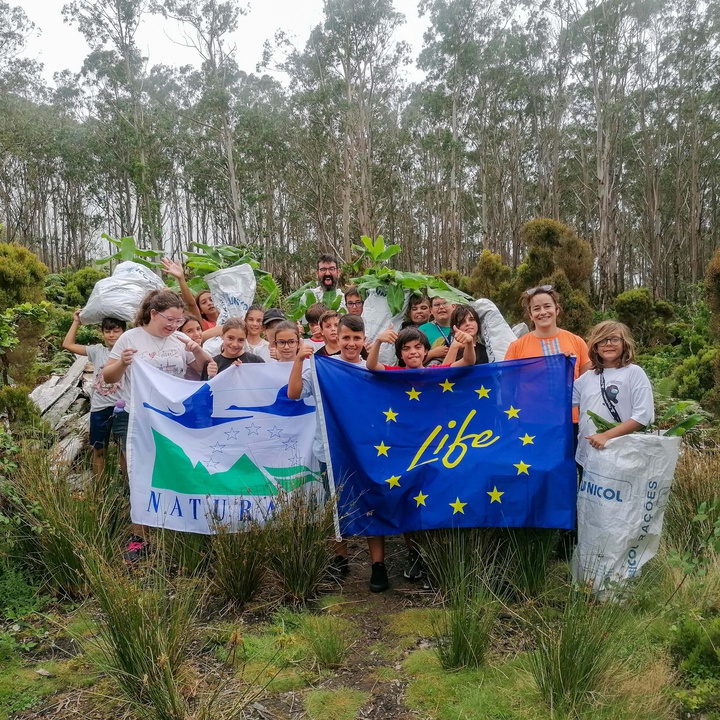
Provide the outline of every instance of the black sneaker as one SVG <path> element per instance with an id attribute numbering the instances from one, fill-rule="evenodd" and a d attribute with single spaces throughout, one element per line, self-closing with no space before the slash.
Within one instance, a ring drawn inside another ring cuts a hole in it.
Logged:
<path id="1" fill-rule="evenodd" d="M 350 572 L 348 556 L 336 555 L 331 563 L 329 571 L 332 576 L 336 578 L 343 578 L 348 576 Z"/>
<path id="2" fill-rule="evenodd" d="M 420 554 L 417 549 L 414 548 L 409 550 L 407 559 L 403 574 L 406 579 L 411 580 L 417 580 L 423 575 L 423 563 Z"/>
<path id="3" fill-rule="evenodd" d="M 372 564 L 371 575 L 369 586 L 370 591 L 376 593 L 383 592 L 389 588 L 389 584 L 387 572 L 385 564 L 382 562 L 376 562 Z"/>
<path id="4" fill-rule="evenodd" d="M 142 538 L 136 535 L 132 535 L 127 549 L 123 555 L 124 562 L 128 565 L 132 565 L 148 555 L 150 550 L 150 545 Z"/>

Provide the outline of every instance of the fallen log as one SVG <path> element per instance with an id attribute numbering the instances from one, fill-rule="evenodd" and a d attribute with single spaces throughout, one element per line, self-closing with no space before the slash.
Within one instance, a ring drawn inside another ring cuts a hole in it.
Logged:
<path id="1" fill-rule="evenodd" d="M 44 383 L 36 388 L 30 394 L 30 398 L 36 403 L 42 415 L 46 412 L 70 389 L 76 386 L 88 363 L 86 356 L 76 356 L 76 360 L 64 376 L 54 376 Z"/>

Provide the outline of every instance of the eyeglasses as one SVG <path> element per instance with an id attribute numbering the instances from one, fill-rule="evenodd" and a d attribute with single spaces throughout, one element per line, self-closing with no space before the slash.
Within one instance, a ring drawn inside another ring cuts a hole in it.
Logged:
<path id="1" fill-rule="evenodd" d="M 362 307 L 364 303 L 363 299 L 358 301 L 347 301 L 346 304 L 348 308 L 353 308 Z"/>
<path id="2" fill-rule="evenodd" d="M 525 295 L 529 298 L 533 296 L 538 293 L 550 293 L 553 289 L 553 285 L 543 285 L 541 286 L 534 287 L 525 291 Z"/>
<path id="3" fill-rule="evenodd" d="M 167 316 L 159 311 L 155 310 L 154 312 L 165 320 L 169 324 L 177 326 L 183 325 L 185 322 L 185 318 L 172 318 Z"/>
<path id="4" fill-rule="evenodd" d="M 277 346 L 282 348 L 289 347 L 294 347 L 298 345 L 298 340 L 294 339 L 290 339 L 286 340 L 276 340 L 275 343 Z"/>
<path id="5" fill-rule="evenodd" d="M 431 307 L 434 308 L 438 308 L 445 307 L 449 304 L 447 301 L 441 300 L 443 301 L 437 302 L 433 301 Z"/>
<path id="6" fill-rule="evenodd" d="M 328 271 L 332 272 L 333 271 L 337 271 L 337 266 L 335 265 L 331 265 L 333 266 L 319 267 L 318 270 L 320 272 L 324 272 Z"/>
<path id="7" fill-rule="evenodd" d="M 611 345 L 616 346 L 622 344 L 622 338 L 618 336 L 611 336 L 597 342 L 597 346 Z"/>

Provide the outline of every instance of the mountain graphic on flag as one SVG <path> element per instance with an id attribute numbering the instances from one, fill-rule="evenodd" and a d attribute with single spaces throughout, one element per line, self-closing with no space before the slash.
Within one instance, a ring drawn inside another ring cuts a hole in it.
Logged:
<path id="1" fill-rule="evenodd" d="M 152 431 L 156 449 L 155 460 L 152 476 L 152 487 L 180 493 L 192 494 L 200 492 L 205 495 L 232 495 L 265 496 L 277 495 L 279 490 L 290 491 L 310 481 L 319 480 L 319 475 L 304 465 L 278 468 L 266 467 L 260 468 L 244 453 L 227 471 L 211 473 L 200 461 L 195 466 L 182 448 L 153 428 Z"/>

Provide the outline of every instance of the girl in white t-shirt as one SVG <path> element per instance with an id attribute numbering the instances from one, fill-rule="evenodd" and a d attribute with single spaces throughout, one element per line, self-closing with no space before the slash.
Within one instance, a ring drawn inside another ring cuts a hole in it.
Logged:
<path id="1" fill-rule="evenodd" d="M 124 443 L 127 433 L 127 423 L 128 413 L 121 410 L 130 406 L 132 371 L 132 363 L 138 358 L 175 377 L 184 378 L 188 365 L 200 373 L 211 357 L 200 345 L 185 334 L 176 332 L 185 322 L 183 301 L 177 294 L 169 290 L 155 290 L 146 295 L 138 310 L 135 320 L 136 327 L 123 333 L 114 345 L 103 369 L 103 377 L 106 383 L 116 383 L 124 378 L 121 390 L 122 404 L 118 403 L 113 420 L 113 433 L 118 439 L 121 449 L 121 463 L 125 471 Z M 132 563 L 148 553 L 148 546 L 144 538 L 144 528 L 134 524 L 133 534 L 124 557 L 126 563 Z"/>
<path id="2" fill-rule="evenodd" d="M 579 439 L 576 458 L 579 465 L 584 466 L 589 447 L 602 450 L 610 439 L 635 432 L 654 421 L 654 402 L 651 384 L 645 372 L 635 363 L 635 346 L 629 330 L 622 322 L 604 321 L 595 326 L 588 337 L 589 356 L 592 370 L 585 373 L 575 380 L 573 392 L 573 405 L 580 408 L 579 429 Z M 618 423 L 615 427 L 604 432 L 598 432 L 592 420 L 587 413 L 588 409 L 610 422 Z"/>
<path id="3" fill-rule="evenodd" d="M 270 346 L 268 340 L 262 338 L 264 308 L 258 304 L 254 304 L 249 307 L 245 316 L 246 335 L 245 346 L 245 352 L 253 354 L 262 358 L 265 362 L 269 362 L 271 358 L 270 351 Z"/>

